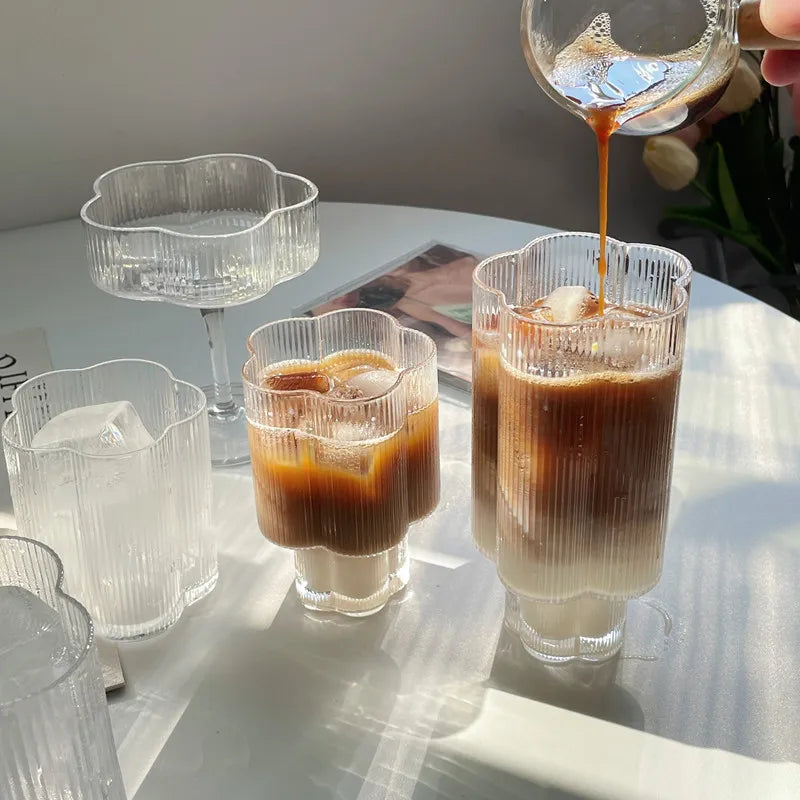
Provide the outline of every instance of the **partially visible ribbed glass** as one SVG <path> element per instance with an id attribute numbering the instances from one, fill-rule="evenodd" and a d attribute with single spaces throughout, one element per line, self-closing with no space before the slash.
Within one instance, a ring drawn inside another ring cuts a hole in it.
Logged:
<path id="1" fill-rule="evenodd" d="M 139 300 L 160 301 L 201 309 L 207 329 L 212 361 L 213 383 L 208 389 L 212 460 L 216 466 L 233 465 L 247 460 L 248 447 L 240 387 L 231 387 L 223 325 L 223 309 L 260 298 L 279 283 L 306 272 L 319 258 L 319 237 L 316 186 L 303 177 L 280 171 L 264 158 L 237 154 L 213 154 L 177 161 L 146 162 L 121 166 L 102 175 L 94 182 L 94 196 L 82 209 L 91 277 L 99 288 L 115 296 Z"/>
<path id="2" fill-rule="evenodd" d="M 647 592 L 660 579 L 670 490 L 676 412 L 683 357 L 691 268 L 687 259 L 672 250 L 609 240 L 606 296 L 610 305 L 639 310 L 640 316 L 595 316 L 570 324 L 554 324 L 525 312 L 558 287 L 582 285 L 597 295 L 599 236 L 562 232 L 537 239 L 522 250 L 489 258 L 476 268 L 473 284 L 473 537 L 478 548 L 496 562 L 500 578 L 508 590 L 506 624 L 519 634 L 525 649 L 545 661 L 602 660 L 615 654 L 623 640 L 627 600 Z"/>
<path id="3" fill-rule="evenodd" d="M 0 796 L 5 800 L 125 800 L 125 795 L 110 722 L 92 622 L 86 609 L 64 591 L 62 564 L 54 551 L 38 542 L 16 536 L 0 535 L 0 726 Z"/>
<path id="4" fill-rule="evenodd" d="M 51 371 L 24 383 L 12 397 L 13 411 L 1 430 L 19 532 L 54 547 L 64 561 L 73 595 L 88 608 L 101 635 L 113 639 L 133 639 L 158 633 L 175 624 L 186 606 L 206 596 L 217 583 L 217 552 L 210 525 L 211 479 L 208 424 L 203 390 L 177 379 L 162 365 L 142 360 L 116 360 L 84 369 Z"/>
<path id="5" fill-rule="evenodd" d="M 433 512 L 439 498 L 438 388 L 435 344 L 427 335 L 403 327 L 385 313 L 363 309 L 347 309 L 312 318 L 288 319 L 260 327 L 248 339 L 251 357 L 244 368 L 244 385 L 258 517 L 261 530 L 271 542 L 295 550 L 296 586 L 301 601 L 307 608 L 360 616 L 374 613 L 409 582 L 407 539 L 409 524 Z"/>

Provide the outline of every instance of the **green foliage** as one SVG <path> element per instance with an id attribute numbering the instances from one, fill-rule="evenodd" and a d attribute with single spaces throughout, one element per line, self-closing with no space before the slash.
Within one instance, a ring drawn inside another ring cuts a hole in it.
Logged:
<path id="1" fill-rule="evenodd" d="M 695 185 L 707 201 L 705 205 L 668 208 L 665 215 L 666 220 L 694 225 L 745 246 L 767 271 L 776 276 L 797 275 L 797 266 L 800 262 L 800 138 L 794 137 L 787 147 L 780 133 L 779 96 L 777 88 L 765 87 L 760 99 L 749 111 L 731 116 L 714 125 L 709 136 L 698 149 L 702 169 Z"/>

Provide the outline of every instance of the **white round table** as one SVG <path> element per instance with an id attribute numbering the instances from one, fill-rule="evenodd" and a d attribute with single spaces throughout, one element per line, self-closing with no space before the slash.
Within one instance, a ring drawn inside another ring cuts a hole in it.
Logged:
<path id="1" fill-rule="evenodd" d="M 130 800 L 327 800 L 353 798 L 492 798 L 800 798 L 800 324 L 699 274 L 694 279 L 664 578 L 651 594 L 630 604 L 629 627 L 614 685 L 606 697 L 575 700 L 547 688 L 540 673 L 502 630 L 503 594 L 492 566 L 474 550 L 469 531 L 469 396 L 442 388 L 442 506 L 412 531 L 413 576 L 410 591 L 377 616 L 359 621 L 316 618 L 302 610 L 294 597 L 292 556 L 265 542 L 256 526 L 249 467 L 215 473 L 215 510 L 222 572 L 218 589 L 164 636 L 121 647 L 128 687 L 111 701 L 111 714 Z M 155 359 L 190 381 L 206 383 L 210 371 L 199 315 L 174 307 L 117 300 L 90 285 L 80 224 L 71 221 L 0 234 L 0 336 L 33 326 L 45 328 L 54 367 L 78 366 L 125 356 Z M 231 363 L 243 362 L 247 333 L 433 240 L 485 255 L 519 247 L 546 230 L 533 225 L 449 212 L 363 205 L 321 204 L 322 255 L 316 268 L 262 300 L 226 313 Z"/>

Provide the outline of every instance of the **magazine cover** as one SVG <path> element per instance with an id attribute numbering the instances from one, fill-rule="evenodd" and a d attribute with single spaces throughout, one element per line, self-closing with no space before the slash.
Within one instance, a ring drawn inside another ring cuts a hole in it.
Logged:
<path id="1" fill-rule="evenodd" d="M 437 345 L 439 371 L 444 380 L 461 388 L 469 388 L 471 381 L 472 274 L 481 257 L 440 243 L 433 243 L 393 264 L 386 265 L 364 282 L 343 291 L 336 297 L 316 305 L 307 313 L 315 317 L 336 309 L 360 307 L 381 310 L 394 316 L 402 325 L 419 330 L 429 335 Z"/>

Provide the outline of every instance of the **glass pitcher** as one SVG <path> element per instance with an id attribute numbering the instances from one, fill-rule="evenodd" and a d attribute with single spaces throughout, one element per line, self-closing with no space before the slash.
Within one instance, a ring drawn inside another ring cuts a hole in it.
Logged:
<path id="1" fill-rule="evenodd" d="M 799 44 L 772 37 L 761 25 L 758 0 L 560 0 L 524 0 L 521 23 L 522 45 L 529 68 L 543 90 L 554 102 L 588 122 L 595 112 L 614 110 L 619 132 L 631 135 L 656 135 L 680 129 L 699 120 L 716 105 L 730 82 L 742 47 L 746 49 L 795 49 Z"/>

